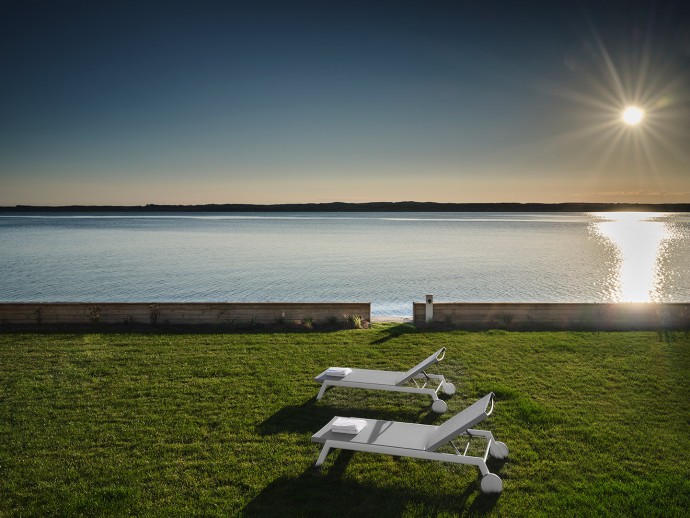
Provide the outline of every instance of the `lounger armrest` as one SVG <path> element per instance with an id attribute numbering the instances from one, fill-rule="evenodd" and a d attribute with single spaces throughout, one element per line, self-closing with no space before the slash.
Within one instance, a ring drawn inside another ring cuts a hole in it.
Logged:
<path id="1" fill-rule="evenodd" d="M 490 394 L 490 407 L 488 412 L 485 411 L 487 417 L 491 415 L 494 409 L 494 405 L 495 395 L 492 391 Z"/>

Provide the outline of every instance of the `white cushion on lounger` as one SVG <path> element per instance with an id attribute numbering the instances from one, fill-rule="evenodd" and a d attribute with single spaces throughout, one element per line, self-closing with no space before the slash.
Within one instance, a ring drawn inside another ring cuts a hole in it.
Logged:
<path id="1" fill-rule="evenodd" d="M 326 370 L 326 375 L 331 376 L 343 377 L 351 373 L 353 369 L 349 368 L 335 367 L 331 367 Z"/>
<path id="2" fill-rule="evenodd" d="M 367 421 L 363 419 L 350 418 L 338 417 L 331 424 L 331 431 L 338 433 L 344 433 L 351 434 L 355 435 L 362 431 L 367 425 Z"/>

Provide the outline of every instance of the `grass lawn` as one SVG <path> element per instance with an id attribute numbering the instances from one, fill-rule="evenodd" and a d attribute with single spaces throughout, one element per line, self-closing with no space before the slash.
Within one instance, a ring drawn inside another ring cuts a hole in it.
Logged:
<path id="1" fill-rule="evenodd" d="M 587 515 L 687 516 L 690 505 L 690 338 L 687 333 L 598 333 L 422 332 L 405 325 L 379 324 L 368 330 L 298 333 L 198 334 L 30 334 L 0 334 L 0 516 L 89 515 L 407 516 L 504 515 L 582 516 Z M 322 472 L 312 469 L 320 448 L 309 437 L 335 415 L 439 424 L 491 390 L 497 394 L 495 413 L 480 425 L 510 446 L 509 459 L 488 464 L 504 481 L 504 492 L 497 498 L 480 493 L 476 468 L 364 453 L 331 452 Z M 443 417 L 430 412 L 428 396 L 334 388 L 320 401 L 314 401 L 319 386 L 311 379 L 328 366 L 353 366 L 404 371 L 443 345 L 449 352 L 434 372 L 442 372 L 458 389 Z"/>

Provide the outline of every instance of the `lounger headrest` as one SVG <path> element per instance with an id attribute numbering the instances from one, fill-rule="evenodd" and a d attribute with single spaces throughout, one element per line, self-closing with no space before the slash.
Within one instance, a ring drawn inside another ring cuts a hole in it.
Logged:
<path id="1" fill-rule="evenodd" d="M 452 440 L 485 419 L 493 411 L 493 403 L 494 393 L 491 392 L 438 427 L 434 433 L 432 433 L 427 444 L 427 451 L 433 451 Z"/>
<path id="2" fill-rule="evenodd" d="M 440 361 L 444 358 L 446 349 L 443 347 L 421 362 L 416 365 L 412 368 L 403 374 L 400 379 L 396 383 L 396 385 L 401 385 L 409 381 L 424 370 L 430 366 Z"/>

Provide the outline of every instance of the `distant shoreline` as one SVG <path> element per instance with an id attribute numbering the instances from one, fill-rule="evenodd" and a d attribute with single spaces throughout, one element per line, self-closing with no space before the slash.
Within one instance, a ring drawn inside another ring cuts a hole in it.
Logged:
<path id="1" fill-rule="evenodd" d="M 0 213 L 20 213 L 43 212 L 55 213 L 68 212 L 282 212 L 619 212 L 623 211 L 646 212 L 690 212 L 690 203 L 637 204 L 633 203 L 458 203 L 415 202 L 384 202 L 350 203 L 341 202 L 290 204 L 215 204 L 193 205 L 167 205 L 149 204 L 141 206 L 105 206 L 99 205 L 43 206 L 21 205 L 0 207 Z"/>

